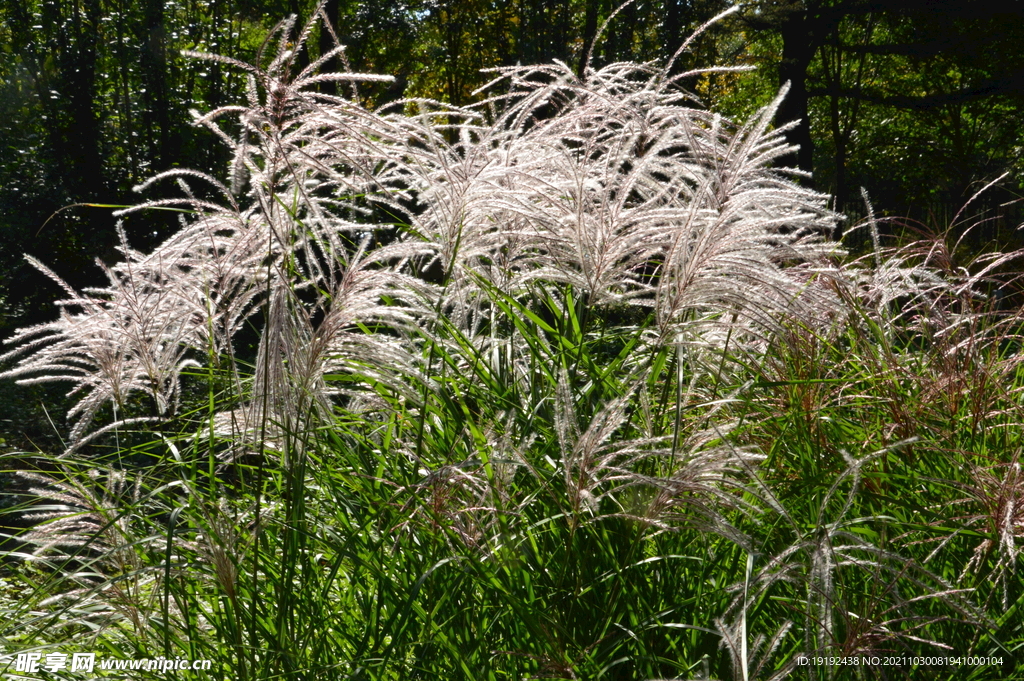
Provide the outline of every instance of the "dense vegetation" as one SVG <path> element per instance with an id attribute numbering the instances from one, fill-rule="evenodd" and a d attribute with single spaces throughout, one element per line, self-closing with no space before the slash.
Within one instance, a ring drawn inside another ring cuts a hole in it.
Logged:
<path id="1" fill-rule="evenodd" d="M 5 24 L 12 46 L 2 61 L 12 147 L 3 151 L 5 239 L 25 245 L 53 209 L 80 201 L 45 224 L 31 275 L 5 260 L 2 301 L 11 317 L 3 373 L 13 449 L 5 455 L 11 526 L 2 596 L 4 652 L 93 650 L 111 657 L 208 659 L 223 678 L 719 678 L 1013 678 L 1024 670 L 1024 580 L 1017 565 L 1024 530 L 1019 265 L 1002 213 L 984 215 L 1015 183 L 981 187 L 1018 163 L 1013 126 L 1020 75 L 1011 26 L 991 12 L 852 1 L 756 4 L 721 18 L 681 47 L 678 37 L 710 18 L 716 3 L 609 6 L 600 4 L 323 4 L 321 14 L 306 6 L 258 43 L 260 9 L 154 2 L 135 7 L 7 3 L 4 16 L 40 14 L 36 33 Z M 800 656 L 954 656 L 960 663 L 801 667 Z M 931 235 L 883 218 L 897 208 L 950 220 Z M 62 439 L 42 439 L 23 425 L 46 408 Z M 26 290 L 34 275 L 62 294 L 48 309 Z M 63 407 L 50 395 L 33 414 L 28 391 L 72 387 Z M 969 50 L 967 35 L 988 28 L 988 60 Z M 911 138 L 960 155 L 934 165 Z M 109 240 L 92 217 L 119 206 Z M 783 57 L 776 73 L 730 67 Z M 863 222 L 843 219 L 858 184 Z M 943 22 L 961 42 L 938 41 L 928 22 Z M 89 280 L 82 261 L 98 254 L 104 263 Z"/>

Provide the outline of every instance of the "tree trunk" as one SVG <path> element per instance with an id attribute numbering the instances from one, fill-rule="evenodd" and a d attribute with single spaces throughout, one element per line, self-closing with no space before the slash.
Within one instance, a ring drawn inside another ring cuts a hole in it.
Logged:
<path id="1" fill-rule="evenodd" d="M 167 82 L 168 61 L 166 44 L 167 40 L 164 16 L 164 0 L 147 0 L 144 6 L 143 29 L 145 40 L 141 61 L 142 76 L 145 89 L 144 96 L 145 109 L 143 113 L 144 128 L 152 135 L 157 136 L 157 147 L 152 155 L 157 168 L 162 170 L 170 166 L 175 162 L 177 145 L 173 144 L 170 117 L 169 89 Z"/>
<path id="2" fill-rule="evenodd" d="M 790 89 L 776 113 L 775 125 L 780 126 L 796 121 L 796 125 L 786 132 L 786 141 L 799 147 L 795 155 L 796 167 L 809 173 L 813 172 L 813 147 L 809 119 L 807 80 L 808 68 L 817 48 L 807 10 L 802 8 L 787 13 L 779 29 L 783 42 L 783 51 L 779 71 L 780 87 L 788 83 Z M 793 157 L 787 155 L 782 162 L 792 166 Z"/>
<path id="3" fill-rule="evenodd" d="M 322 8 L 332 30 L 336 31 L 339 24 L 339 0 L 327 0 Z M 322 25 L 319 36 L 319 55 L 323 55 L 336 47 L 330 31 Z M 320 72 L 327 73 L 341 71 L 343 66 L 337 56 L 325 62 L 321 67 Z M 337 81 L 320 83 L 320 91 L 326 94 L 338 94 L 341 83 Z"/>
<path id="4" fill-rule="evenodd" d="M 583 35 L 583 49 L 578 68 L 578 75 L 582 78 L 588 65 L 587 60 L 590 59 L 594 50 L 594 43 L 598 26 L 598 13 L 600 0 L 586 0 L 585 9 Z"/>

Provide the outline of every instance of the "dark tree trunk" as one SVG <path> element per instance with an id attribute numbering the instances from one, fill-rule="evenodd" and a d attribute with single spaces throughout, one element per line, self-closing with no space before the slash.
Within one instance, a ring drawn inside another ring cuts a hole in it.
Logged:
<path id="1" fill-rule="evenodd" d="M 48 97 L 51 104 L 50 129 L 51 140 L 57 143 L 54 152 L 74 200 L 97 199 L 103 190 L 104 167 L 100 150 L 100 125 L 95 106 L 97 43 L 100 15 L 99 0 L 85 0 L 82 7 L 74 5 L 70 23 L 60 28 L 57 37 L 60 56 L 61 97 L 56 101 Z M 54 110 L 66 107 L 64 111 Z"/>
<path id="2" fill-rule="evenodd" d="M 817 49 L 812 23 L 805 8 L 788 12 L 779 29 L 783 42 L 782 58 L 779 68 L 780 87 L 789 84 L 789 91 L 777 111 L 775 121 L 779 127 L 796 121 L 796 125 L 786 132 L 786 141 L 799 147 L 795 155 L 796 167 L 809 173 L 813 171 L 813 144 L 810 130 L 807 83 L 807 71 Z M 788 165 L 793 165 L 793 156 L 782 159 Z"/>
<path id="3" fill-rule="evenodd" d="M 665 59 L 671 58 L 686 38 L 683 34 L 684 18 L 684 10 L 688 3 L 684 0 L 666 0 L 664 4 L 664 14 L 662 42 L 662 52 Z M 673 68 L 673 73 L 677 73 L 681 70 L 677 63 Z"/>
<path id="4" fill-rule="evenodd" d="M 145 90 L 143 99 L 145 107 L 143 114 L 144 129 L 157 136 L 157 146 L 152 155 L 155 167 L 161 170 L 175 164 L 177 145 L 173 143 L 170 119 L 170 106 L 168 80 L 167 40 L 164 16 L 164 0 L 147 0 L 144 6 L 143 27 L 144 40 L 141 61 L 142 78 Z"/>
<path id="5" fill-rule="evenodd" d="M 594 43 L 598 26 L 598 15 L 600 0 L 586 0 L 584 19 L 583 38 L 583 49 L 578 67 L 578 74 L 582 77 L 588 64 L 587 61 L 591 56 L 594 50 Z"/>
<path id="6" fill-rule="evenodd" d="M 331 28 L 321 27 L 319 38 L 319 55 L 323 55 L 336 47 L 334 40 L 331 34 L 331 30 L 336 31 L 339 24 L 339 16 L 340 4 L 339 0 L 327 0 L 323 8 L 324 13 Z M 324 73 L 343 71 L 342 64 L 337 56 L 325 62 L 319 70 Z M 320 85 L 320 91 L 329 94 L 337 94 L 341 84 L 337 82 L 325 82 Z"/>

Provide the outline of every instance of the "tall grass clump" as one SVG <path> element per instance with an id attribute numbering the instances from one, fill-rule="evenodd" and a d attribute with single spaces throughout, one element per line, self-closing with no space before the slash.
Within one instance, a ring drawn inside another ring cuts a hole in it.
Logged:
<path id="1" fill-rule="evenodd" d="M 33 260 L 65 290 L 59 319 L 13 335 L 3 378 L 71 384 L 67 448 L 58 454 L 8 457 L 24 488 L 14 574 L 34 586 L 30 597 L 5 606 L 5 652 L 91 650 L 113 657 L 209 659 L 215 675 L 245 679 L 759 678 L 912 675 L 913 670 L 799 666 L 800 656 L 954 654 L 999 657 L 1006 673 L 1022 640 L 1018 559 L 1021 531 L 1019 314 L 993 305 L 994 290 L 1014 290 L 1013 253 L 961 266 L 949 235 L 851 257 L 831 239 L 838 217 L 781 162 L 793 151 L 771 121 L 781 97 L 744 124 L 729 121 L 700 106 L 681 84 L 704 71 L 672 75 L 672 65 L 619 63 L 575 73 L 562 63 L 499 68 L 474 107 L 410 99 L 375 111 L 362 106 L 357 85 L 380 75 L 317 72 L 344 48 L 300 59 L 312 31 L 332 31 L 318 16 L 304 28 L 287 19 L 274 29 L 252 65 L 206 54 L 247 74 L 247 102 L 194 116 L 232 150 L 228 184 L 200 171 L 168 170 L 138 188 L 173 182 L 179 195 L 120 211 L 134 221 L 155 208 L 182 211 L 181 229 L 149 254 L 135 251 L 120 226 L 122 262 L 103 266 L 109 285 L 77 292 Z M 992 666 L 943 667 L 949 678 L 991 678 Z"/>

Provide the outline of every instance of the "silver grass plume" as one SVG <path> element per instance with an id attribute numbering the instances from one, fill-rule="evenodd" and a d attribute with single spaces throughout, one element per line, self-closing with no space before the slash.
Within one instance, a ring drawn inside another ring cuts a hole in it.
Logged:
<path id="1" fill-rule="evenodd" d="M 581 430 L 567 377 L 563 373 L 555 398 L 555 426 L 562 457 L 554 463 L 563 477 L 570 514 L 583 522 L 610 517 L 624 517 L 658 530 L 676 529 L 684 526 L 720 534 L 741 545 L 747 545 L 749 540 L 726 519 L 727 510 L 751 515 L 758 513 L 759 507 L 742 497 L 755 498 L 753 488 L 746 479 L 750 470 L 765 457 L 758 453 L 735 447 L 723 441 L 728 428 L 714 427 L 692 433 L 681 443 L 673 436 L 621 438 L 620 432 L 626 425 L 628 408 L 640 383 L 596 411 L 585 428 Z"/>
<path id="2" fill-rule="evenodd" d="M 519 337 L 499 328 L 495 294 L 531 304 L 531 287 L 567 283 L 585 305 L 628 304 L 654 309 L 656 343 L 678 343 L 699 327 L 706 343 L 719 338 L 770 335 L 787 316 L 813 323 L 834 313 L 839 302 L 819 280 L 820 263 L 837 248 L 823 238 L 835 222 L 822 197 L 794 183 L 770 164 L 791 150 L 768 125 L 777 102 L 740 128 L 700 108 L 665 71 L 648 64 L 614 64 L 578 77 L 564 64 L 497 69 L 496 81 L 509 87 L 474 109 L 456 109 L 420 100 L 418 114 L 368 110 L 350 99 L 316 91 L 320 82 L 380 79 L 366 74 L 316 74 L 316 68 L 342 51 L 340 45 L 305 67 L 295 57 L 312 24 L 290 43 L 294 18 L 276 26 L 251 65 L 213 55 L 191 55 L 231 64 L 247 73 L 247 105 L 225 107 L 195 118 L 233 149 L 231 188 L 195 171 L 171 170 L 142 185 L 175 178 L 186 196 L 143 204 L 127 212 L 163 207 L 182 207 L 194 214 L 178 233 L 147 256 L 123 249 L 127 262 L 108 268 L 111 287 L 89 295 L 72 292 L 61 321 L 19 332 L 4 359 L 20 359 L 4 376 L 37 381 L 72 380 L 82 397 L 73 409 L 73 442 L 81 439 L 99 408 L 140 390 L 152 396 L 158 416 L 174 413 L 181 370 L 223 356 L 235 372 L 233 341 L 247 320 L 262 318 L 258 376 L 248 389 L 236 372 L 235 384 L 250 412 L 245 421 L 292 423 L 299 404 L 319 413 L 329 410 L 331 390 L 323 377 L 342 363 L 387 376 L 402 372 L 417 352 L 412 339 L 437 330 L 424 321 L 439 312 L 483 349 L 482 355 L 517 367 L 528 353 Z M 399 236 L 391 224 L 372 222 L 380 205 L 409 221 Z M 219 203 L 197 199 L 187 182 L 208 182 L 224 199 Z M 433 262 L 443 271 L 439 286 L 408 274 Z M 243 131 L 235 140 L 217 126 L 218 117 L 236 116 Z M 355 280 L 371 281 L 356 304 L 342 293 Z M 388 333 L 352 334 L 357 325 Z"/>
<path id="3" fill-rule="evenodd" d="M 762 336 L 777 329 L 781 319 L 795 316 L 807 324 L 838 315 L 842 305 L 819 275 L 830 257 L 842 251 L 826 238 L 838 218 L 826 208 L 826 198 L 788 179 L 792 173 L 771 166 L 792 149 L 784 143 L 781 130 L 769 131 L 769 123 L 785 91 L 747 125 L 738 127 L 701 108 L 662 71 L 646 64 L 614 64 L 579 78 L 564 63 L 550 65 L 495 69 L 497 77 L 486 89 L 508 82 L 509 93 L 494 95 L 480 106 L 501 110 L 490 124 L 484 115 L 455 117 L 455 143 L 434 145 L 435 157 L 412 167 L 424 189 L 417 197 L 425 206 L 413 219 L 413 234 L 435 248 L 435 261 L 443 268 L 446 286 L 442 308 L 472 335 L 490 315 L 484 282 L 506 295 L 520 296 L 535 282 L 570 284 L 587 304 L 633 304 L 655 309 L 659 342 L 670 342 L 696 321 Z"/>
<path id="4" fill-rule="evenodd" d="M 7 343 L 18 346 L 0 357 L 0 361 L 21 358 L 17 365 L 0 376 L 18 378 L 20 383 L 69 381 L 74 385 L 70 394 L 80 397 L 67 416 L 78 419 L 70 434 L 72 442 L 81 439 L 95 414 L 105 403 L 112 403 L 117 411 L 131 392 L 141 392 L 151 397 L 156 414 L 163 417 L 174 410 L 180 390 L 179 377 L 184 368 L 197 365 L 188 355 L 188 348 L 204 343 L 203 308 L 179 292 L 174 283 L 187 277 L 179 262 L 163 260 L 159 255 L 146 257 L 130 249 L 123 231 L 119 229 L 122 243 L 121 250 L 128 260 L 115 267 L 102 266 L 110 285 L 77 293 L 37 260 L 28 260 L 64 288 L 69 297 L 56 302 L 62 309 L 58 320 L 18 331 Z"/>
<path id="5" fill-rule="evenodd" d="M 147 255 L 132 251 L 121 232 L 124 263 L 104 267 L 111 285 L 78 293 L 57 279 L 68 294 L 60 320 L 17 332 L 8 342 L 16 346 L 0 358 L 18 363 L 2 375 L 26 382 L 71 381 L 78 400 L 68 415 L 77 420 L 71 434 L 72 447 L 81 442 L 99 408 L 110 403 L 120 412 L 130 393 L 150 394 L 156 417 L 175 413 L 182 370 L 226 359 L 238 392 L 248 404 L 270 407 L 259 414 L 285 425 L 307 403 L 319 414 L 330 408 L 323 373 L 359 362 L 390 378 L 409 362 L 408 333 L 397 332 L 392 323 L 409 327 L 428 308 L 420 303 L 427 286 L 400 273 L 401 264 L 425 251 L 421 245 L 398 243 L 366 253 L 365 245 L 384 225 L 371 224 L 372 196 L 392 203 L 407 195 L 408 130 L 346 99 L 316 92 L 311 88 L 330 80 L 377 80 L 381 77 L 355 74 L 317 74 L 315 69 L 342 49 L 333 50 L 301 69 L 287 40 L 295 20 L 278 24 L 253 65 L 208 55 L 193 55 L 229 63 L 248 72 L 248 106 L 223 107 L 196 120 L 212 130 L 234 150 L 234 187 L 228 188 L 203 173 L 189 170 L 167 171 L 137 188 L 141 191 L 164 179 L 176 180 L 185 197 L 147 202 L 123 213 L 166 207 L 183 208 L 192 214 L 180 231 Z M 233 347 L 238 332 L 258 313 L 265 322 L 258 355 L 275 373 L 262 372 L 250 392 L 239 373 Z M 215 124 L 218 116 L 237 115 L 243 127 L 239 141 L 233 140 Z M 207 182 L 224 198 L 221 203 L 197 199 L 187 182 Z M 360 324 L 379 331 L 375 341 L 352 332 Z M 247 191 L 240 195 L 242 170 L 248 177 Z M 300 34 L 299 41 L 309 36 L 309 25 Z M 34 264 L 56 280 L 45 266 Z"/>
<path id="6" fill-rule="evenodd" d="M 34 484 L 28 491 L 38 499 L 50 502 L 35 507 L 23 517 L 36 523 L 32 529 L 18 536 L 18 540 L 34 547 L 29 559 L 40 561 L 63 561 L 75 556 L 99 574 L 128 571 L 140 567 L 136 548 L 130 545 L 136 538 L 132 525 L 132 513 L 120 510 L 138 501 L 141 491 L 141 477 L 130 484 L 126 472 L 112 469 L 101 472 L 92 468 L 82 483 L 70 477 L 65 482 L 45 475 L 19 470 L 19 476 Z"/>

